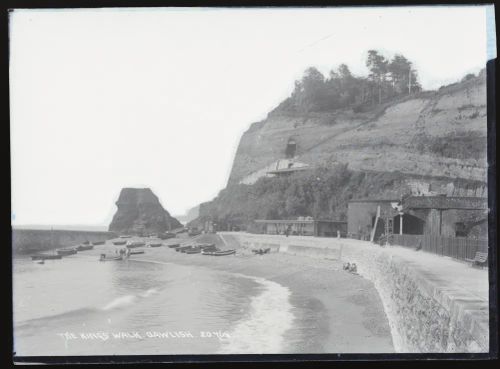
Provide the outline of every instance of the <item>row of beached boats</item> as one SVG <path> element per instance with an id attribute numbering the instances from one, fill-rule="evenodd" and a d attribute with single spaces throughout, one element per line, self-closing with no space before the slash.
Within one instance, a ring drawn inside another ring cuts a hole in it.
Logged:
<path id="1" fill-rule="evenodd" d="M 166 232 L 162 233 L 156 234 L 151 234 L 144 237 L 154 238 L 158 238 L 162 240 L 163 240 L 176 237 L 176 233 L 172 232 Z M 128 239 L 133 237 L 130 235 L 120 235 L 119 238 L 122 239 Z"/>
<path id="2" fill-rule="evenodd" d="M 125 246 L 129 249 L 131 249 L 145 246 L 150 247 L 159 247 L 163 246 L 163 243 L 159 242 L 151 242 L 147 244 L 145 242 L 139 241 L 112 241 L 113 245 L 120 246 Z"/>
<path id="3" fill-rule="evenodd" d="M 237 250 L 221 250 L 216 247 L 214 243 L 199 243 L 201 244 L 187 245 L 169 245 L 170 248 L 174 248 L 178 252 L 189 254 L 199 254 L 213 256 L 222 256 L 235 254 Z"/>
<path id="4" fill-rule="evenodd" d="M 228 255 L 235 254 L 236 250 L 221 250 L 216 247 L 214 243 L 202 243 L 186 245 L 182 245 L 179 243 L 172 244 L 166 245 L 168 248 L 175 249 L 175 251 L 188 254 L 197 254 L 199 253 L 204 255 L 219 256 L 223 256 Z M 141 241 L 126 241 L 118 240 L 113 242 L 114 245 L 122 246 L 125 245 L 128 249 L 132 249 L 146 246 L 154 248 L 164 246 L 164 244 L 160 242 L 151 242 L 147 244 Z"/>
<path id="5" fill-rule="evenodd" d="M 237 250 L 221 250 L 216 247 L 214 243 L 198 243 L 186 245 L 182 245 L 179 243 L 174 243 L 166 245 L 168 248 L 173 249 L 177 252 L 188 254 L 199 254 L 213 256 L 223 256 L 235 254 Z M 112 242 L 115 245 L 126 245 L 127 249 L 132 249 L 142 247 L 159 247 L 164 246 L 164 244 L 160 242 L 150 242 L 147 244 L 142 241 L 129 241 L 117 240 Z"/>

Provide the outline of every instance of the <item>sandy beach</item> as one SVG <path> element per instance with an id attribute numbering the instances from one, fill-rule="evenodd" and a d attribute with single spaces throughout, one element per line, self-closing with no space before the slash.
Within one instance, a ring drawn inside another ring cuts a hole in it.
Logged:
<path id="1" fill-rule="evenodd" d="M 225 242 L 217 235 L 208 234 L 192 238 L 183 235 L 178 238 L 163 241 L 165 246 L 157 248 L 142 248 L 146 253 L 131 256 L 129 260 L 138 262 L 171 263 L 204 267 L 220 271 L 243 274 L 248 276 L 264 278 L 278 283 L 288 288 L 291 292 L 290 301 L 293 306 L 305 306 L 314 313 L 315 319 L 311 319 L 308 327 L 296 327 L 302 331 L 310 331 L 311 340 L 307 344 L 295 349 L 297 353 L 385 353 L 394 352 L 389 326 L 380 298 L 372 283 L 358 275 L 344 271 L 340 262 L 331 260 L 323 260 L 277 253 L 262 255 L 253 255 L 250 250 L 243 249 L 233 242 Z M 177 243 L 187 243 L 194 242 L 214 242 L 221 248 L 238 248 L 237 255 L 217 257 L 194 254 L 190 255 L 177 252 L 165 245 Z M 100 253 L 113 254 L 119 246 L 114 246 L 111 239 L 104 245 L 100 245 L 91 250 L 78 254 L 97 258 Z M 290 329 L 286 334 L 293 335 L 295 329 Z M 142 239 L 146 242 L 157 241 L 153 239 Z"/>

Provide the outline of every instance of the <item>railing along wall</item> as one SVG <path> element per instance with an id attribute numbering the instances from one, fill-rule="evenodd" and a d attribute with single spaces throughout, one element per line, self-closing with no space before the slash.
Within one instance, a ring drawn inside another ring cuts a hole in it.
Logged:
<path id="1" fill-rule="evenodd" d="M 421 241 L 420 245 L 422 250 L 436 254 L 463 260 L 474 259 L 476 252 L 487 252 L 488 248 L 488 239 L 476 239 L 460 237 L 449 237 L 437 235 L 404 235 L 393 234 L 389 243 L 401 246 L 415 248 L 419 245 L 419 241 Z"/>

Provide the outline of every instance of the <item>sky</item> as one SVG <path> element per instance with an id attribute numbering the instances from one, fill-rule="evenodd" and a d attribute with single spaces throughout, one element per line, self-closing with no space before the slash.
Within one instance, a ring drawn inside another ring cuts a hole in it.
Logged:
<path id="1" fill-rule="evenodd" d="M 425 90 L 460 80 L 466 73 L 476 73 L 486 65 L 487 53 L 485 6 L 462 7 L 230 9 L 127 8 L 119 9 L 15 10 L 10 13 L 10 63 L 12 224 L 108 224 L 116 210 L 115 203 L 122 187 L 150 187 L 171 214 L 180 215 L 198 204 L 212 199 L 226 184 L 240 137 L 251 123 L 265 119 L 268 112 L 292 93 L 294 83 L 308 66 L 315 66 L 325 74 L 345 62 L 356 75 L 368 75 L 365 64 L 367 49 L 377 49 L 388 57 L 400 52 L 413 62 Z"/>

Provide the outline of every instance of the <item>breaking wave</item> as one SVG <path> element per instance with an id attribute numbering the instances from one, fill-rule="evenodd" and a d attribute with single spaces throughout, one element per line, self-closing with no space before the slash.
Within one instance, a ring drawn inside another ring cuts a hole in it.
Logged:
<path id="1" fill-rule="evenodd" d="M 289 301 L 291 293 L 289 289 L 275 282 L 267 280 L 262 278 L 250 277 L 262 286 L 264 291 L 252 299 L 249 314 L 238 323 L 229 334 L 229 337 L 222 339 L 222 345 L 219 351 L 220 354 L 250 354 L 279 353 L 283 351 L 284 347 L 284 336 L 287 330 L 291 328 L 295 318 L 292 312 L 292 306 Z"/>

